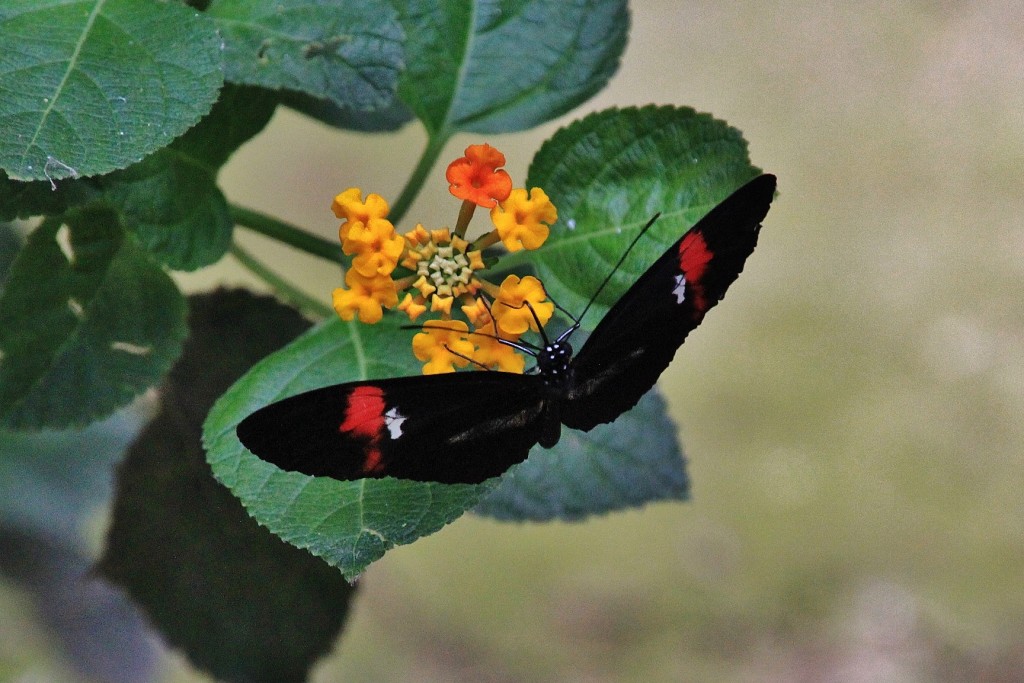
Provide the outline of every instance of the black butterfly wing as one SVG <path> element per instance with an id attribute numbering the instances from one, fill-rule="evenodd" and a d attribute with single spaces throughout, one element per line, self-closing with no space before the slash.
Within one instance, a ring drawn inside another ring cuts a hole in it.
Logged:
<path id="1" fill-rule="evenodd" d="M 613 420 L 630 408 L 653 386 L 691 330 L 699 325 L 707 311 L 720 301 L 755 247 L 761 222 L 767 214 L 777 182 L 773 175 L 761 175 L 743 186 L 714 208 L 657 260 L 606 314 L 572 362 L 573 382 L 566 400 L 561 407 L 561 422 L 570 427 L 585 430 Z"/>
<path id="2" fill-rule="evenodd" d="M 237 436 L 249 451 L 282 469 L 343 480 L 390 477 L 442 483 L 478 483 L 497 475 L 525 459 L 550 419 L 540 377 L 499 372 L 467 372 L 340 384 L 307 392 L 270 404 L 244 419 L 237 427 Z"/>

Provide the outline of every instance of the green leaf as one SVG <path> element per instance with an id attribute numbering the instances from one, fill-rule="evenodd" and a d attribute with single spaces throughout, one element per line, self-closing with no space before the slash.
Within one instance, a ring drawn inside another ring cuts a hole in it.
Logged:
<path id="1" fill-rule="evenodd" d="M 69 216 L 65 231 L 58 220 L 46 220 L 30 237 L 12 267 L 0 300 L 0 423 L 13 428 L 63 427 L 84 424 L 111 412 L 157 382 L 178 354 L 185 332 L 184 303 L 173 282 L 132 240 L 125 237 L 113 214 L 103 211 L 81 211 Z"/>
<path id="2" fill-rule="evenodd" d="M 378 132 L 392 132 L 400 129 L 414 117 L 404 104 L 396 98 L 386 108 L 369 111 L 361 111 L 345 107 L 340 107 L 331 100 L 315 98 L 302 93 L 283 91 L 280 95 L 280 102 L 288 107 L 336 128 L 369 133 Z"/>
<path id="3" fill-rule="evenodd" d="M 355 590 L 339 572 L 302 550 L 286 544 L 248 516 L 238 500 L 212 478 L 201 445 L 201 424 L 214 400 L 254 362 L 310 326 L 297 312 L 266 298 L 241 291 L 221 292 L 190 298 L 189 341 L 161 389 L 161 410 L 131 447 L 117 474 L 117 493 L 106 547 L 98 568 L 101 574 L 121 585 L 144 610 L 167 642 L 184 650 L 192 662 L 223 681 L 305 681 L 316 659 L 331 648 L 346 618 L 349 602 Z"/>
<path id="4" fill-rule="evenodd" d="M 73 206 L 80 205 L 98 196 L 98 191 L 92 179 L 67 180 L 52 184 L 48 181 L 23 182 L 10 179 L 4 172 L 0 170 L 0 220 L 26 219 L 41 215 L 54 215 L 63 213 Z"/>
<path id="5" fill-rule="evenodd" d="M 569 311 L 582 311 L 639 230 L 656 212 L 662 214 L 654 226 L 639 242 L 599 296 L 582 326 L 591 330 L 609 308 L 669 246 L 706 213 L 743 184 L 761 172 L 748 161 L 747 144 L 740 131 L 717 119 L 689 108 L 648 106 L 643 108 L 611 109 L 590 115 L 560 130 L 541 147 L 530 166 L 526 187 L 543 187 L 558 209 L 559 218 L 543 248 L 529 257 L 551 297 Z M 502 261 L 505 266 L 526 258 L 521 253 Z"/>
<path id="6" fill-rule="evenodd" d="M 407 69 L 400 80 L 399 95 L 434 136 L 447 137 L 457 131 L 496 133 L 528 129 L 568 111 L 604 87 L 617 67 L 626 42 L 629 18 L 625 0 L 472 0 L 466 1 L 414 0 L 401 4 L 401 20 L 407 35 Z"/>
<path id="7" fill-rule="evenodd" d="M 346 381 L 417 374 L 420 370 L 411 353 L 409 332 L 400 330 L 401 316 L 387 316 L 381 323 L 371 326 L 331 319 L 258 364 L 223 395 L 211 411 L 204 427 L 203 439 L 214 475 L 238 496 L 253 517 L 283 539 L 318 556 L 342 570 L 347 577 L 354 578 L 388 550 L 438 530 L 471 508 L 494 483 L 475 485 L 447 485 L 391 479 L 340 481 L 283 471 L 249 453 L 238 440 L 234 428 L 245 417 L 261 407 L 282 398 L 316 388 Z"/>
<path id="8" fill-rule="evenodd" d="M 276 107 L 277 96 L 262 89 L 228 85 L 209 114 L 184 135 L 165 147 L 126 169 L 95 178 L 62 181 L 53 189 L 48 181 L 22 182 L 0 179 L 0 218 L 25 217 L 42 214 L 50 215 L 62 213 L 72 206 L 90 205 L 94 208 L 114 208 L 124 226 L 161 263 L 178 270 L 192 270 L 217 262 L 229 248 L 233 226 L 227 202 L 215 182 L 221 167 L 238 147 L 255 135 L 267 124 Z"/>
<path id="9" fill-rule="evenodd" d="M 8 223 L 0 223 L 0 298 L 2 295 L 5 281 L 9 270 L 15 259 L 17 254 L 23 246 L 24 241 L 19 231 Z"/>
<path id="10" fill-rule="evenodd" d="M 195 126 L 184 135 L 171 143 L 170 148 L 174 153 L 186 157 L 188 162 L 197 169 L 201 168 L 214 173 L 229 160 L 230 156 L 240 147 L 263 130 L 275 112 L 278 99 L 277 94 L 261 88 L 234 85 L 229 83 L 224 86 L 217 101 L 210 112 Z"/>
<path id="11" fill-rule="evenodd" d="M 661 500 L 688 498 L 689 486 L 684 460 L 678 444 L 676 426 L 668 416 L 663 398 L 655 388 L 643 397 L 636 407 L 621 416 L 613 423 L 600 425 L 587 433 L 563 428 L 560 442 L 553 449 L 534 448 L 528 460 L 512 469 L 495 490 L 489 493 L 474 509 L 476 513 L 504 520 L 521 521 L 574 520 Z"/>
<path id="12" fill-rule="evenodd" d="M 341 106 L 361 111 L 387 107 L 393 100 L 402 63 L 402 29 L 390 4 L 381 0 L 316 0 L 299 3 L 271 3 L 246 0 L 214 0 L 208 10 L 224 36 L 226 77 L 232 81 L 271 88 L 300 91 L 317 98 L 328 98 Z"/>
<path id="13" fill-rule="evenodd" d="M 100 179 L 105 199 L 117 209 L 125 226 L 154 257 L 175 270 L 193 270 L 213 263 L 221 258 L 230 246 L 233 224 L 226 199 L 216 185 L 216 177 L 220 168 L 239 146 L 262 130 L 276 109 L 275 97 L 263 90 L 228 85 L 208 116 L 181 138 L 135 165 Z"/>
<path id="14" fill-rule="evenodd" d="M 13 180 L 55 179 L 100 174 L 123 168 L 162 147 L 193 125 L 212 106 L 222 82 L 220 39 L 209 19 L 178 3 L 129 0 L 4 0 L 0 5 L 0 94 L 0 131 L 0 165 Z"/>
<path id="15" fill-rule="evenodd" d="M 196 165 L 192 159 L 166 148 L 136 164 L 103 179 L 105 190 L 104 199 L 119 211 L 125 227 L 151 255 L 172 269 L 193 270 L 213 263 L 220 259 L 230 246 L 233 226 L 226 199 L 215 184 L 215 170 Z"/>

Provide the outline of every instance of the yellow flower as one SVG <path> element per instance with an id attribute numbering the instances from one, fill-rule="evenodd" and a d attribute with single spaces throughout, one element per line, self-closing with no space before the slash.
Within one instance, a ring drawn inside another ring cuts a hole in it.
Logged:
<path id="1" fill-rule="evenodd" d="M 491 315 L 488 307 L 482 298 L 476 296 L 471 303 L 459 307 L 470 322 L 477 330 L 481 330 L 491 325 Z"/>
<path id="2" fill-rule="evenodd" d="M 554 309 L 553 303 L 544 301 L 546 294 L 540 281 L 531 275 L 520 279 L 515 275 L 509 275 L 504 279 L 492 308 L 492 312 L 501 334 L 518 336 L 529 330 L 538 332 L 537 319 L 543 326 L 550 318 Z"/>
<path id="3" fill-rule="evenodd" d="M 435 293 L 431 298 L 431 312 L 442 312 L 446 317 L 450 317 L 451 313 L 451 307 L 454 300 L 452 296 L 439 296 Z"/>
<path id="4" fill-rule="evenodd" d="M 511 253 L 524 248 L 530 250 L 540 247 L 548 237 L 550 231 L 549 226 L 557 220 L 557 211 L 545 192 L 540 188 L 535 187 L 530 190 L 529 199 L 525 189 L 519 188 L 512 190 L 507 199 L 490 210 L 491 218 L 504 245 Z"/>
<path id="5" fill-rule="evenodd" d="M 402 302 L 398 305 L 398 309 L 406 313 L 411 321 L 413 321 L 420 315 L 426 311 L 427 307 L 423 304 L 416 301 L 411 293 L 406 293 L 406 295 Z"/>
<path id="6" fill-rule="evenodd" d="M 466 367 L 474 350 L 474 344 L 465 338 L 468 328 L 465 322 L 455 320 L 446 321 L 428 321 L 421 332 L 413 336 L 412 345 L 416 358 L 426 362 L 423 368 L 423 374 L 436 374 L 456 371 L 455 367 Z"/>
<path id="7" fill-rule="evenodd" d="M 512 190 L 511 177 L 502 169 L 506 158 L 496 149 L 484 144 L 468 146 L 464 156 L 449 164 L 446 174 L 451 193 L 462 201 L 454 227 L 429 230 L 421 224 L 401 235 L 388 218 L 389 205 L 380 195 L 369 193 L 364 202 L 360 188 L 347 188 L 333 199 L 332 212 L 343 221 L 338 230 L 343 253 L 352 259 L 345 275 L 345 286 L 333 291 L 333 305 L 340 318 L 374 324 L 382 319 L 385 308 L 402 310 L 412 322 L 428 311 L 433 317 L 413 339 L 413 352 L 424 364 L 425 374 L 448 372 L 470 365 L 521 373 L 526 363 L 519 349 L 504 342 L 518 342 L 521 333 L 536 331 L 550 319 L 554 308 L 537 278 L 508 276 L 500 287 L 484 278 L 485 271 L 494 265 L 496 257 L 483 251 L 501 241 L 508 251 L 537 248 L 545 242 L 558 213 L 545 192 L 540 188 Z M 477 206 L 490 208 L 493 228 L 470 243 L 465 237 Z M 465 322 L 453 318 L 453 311 L 473 324 L 473 334 Z"/>
<path id="8" fill-rule="evenodd" d="M 406 240 L 395 232 L 394 226 L 388 220 L 376 218 L 365 222 L 356 222 L 352 224 L 343 243 L 343 251 L 347 254 L 357 254 L 353 260 L 352 267 L 363 275 L 369 277 L 376 275 L 388 275 L 394 270 L 406 247 Z"/>
<path id="9" fill-rule="evenodd" d="M 359 321 L 365 323 L 375 323 L 380 321 L 383 314 L 382 307 L 394 307 L 397 303 L 397 292 L 394 281 L 386 275 L 379 275 L 372 277 L 367 277 L 351 268 L 344 277 L 349 289 L 339 288 L 333 291 L 333 307 L 342 320 L 351 321 L 358 312 Z"/>
<path id="10" fill-rule="evenodd" d="M 496 338 L 492 336 L 494 332 L 477 329 L 482 333 L 473 337 L 477 345 L 476 351 L 473 355 L 473 360 L 483 367 L 493 368 L 501 371 L 522 374 L 525 368 L 525 359 L 514 347 L 502 343 Z"/>
<path id="11" fill-rule="evenodd" d="M 334 197 L 331 209 L 337 218 L 346 220 L 339 228 L 339 238 L 343 243 L 346 239 L 348 232 L 354 223 L 366 223 L 374 219 L 382 219 L 387 217 L 389 210 L 388 203 L 379 195 L 371 192 L 364 203 L 361 198 L 361 188 L 349 188 Z"/>
<path id="12" fill-rule="evenodd" d="M 478 286 L 475 277 L 476 270 L 484 265 L 478 251 L 470 251 L 471 244 L 446 229 L 427 231 L 418 225 L 415 230 L 405 235 L 405 240 L 410 246 L 401 262 L 402 266 L 415 272 L 408 285 L 418 291 L 418 303 L 425 305 L 426 300 L 431 299 L 431 310 L 444 312 L 446 318 L 450 316 L 451 308 L 456 298 L 474 294 Z"/>
<path id="13" fill-rule="evenodd" d="M 481 366 L 519 374 L 523 373 L 525 366 L 525 359 L 515 347 L 501 341 L 498 337 L 500 330 L 495 324 L 488 307 L 482 298 L 477 298 L 472 305 L 463 306 L 462 310 L 474 325 L 475 329 L 471 339 L 478 345 L 473 356 L 474 361 Z M 518 341 L 518 336 L 501 333 L 501 339 L 508 341 Z"/>
<path id="14" fill-rule="evenodd" d="M 347 189 L 335 197 L 332 204 L 332 210 L 338 219 L 343 218 L 349 221 L 355 221 L 366 222 L 374 218 L 386 218 L 390 209 L 387 203 L 379 194 L 371 193 L 364 203 L 361 198 L 361 189 L 353 187 Z"/>

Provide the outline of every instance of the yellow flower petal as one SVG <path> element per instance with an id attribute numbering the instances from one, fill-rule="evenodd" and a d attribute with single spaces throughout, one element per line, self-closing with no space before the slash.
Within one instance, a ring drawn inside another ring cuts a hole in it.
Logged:
<path id="1" fill-rule="evenodd" d="M 334 197 L 331 208 L 336 217 L 345 220 L 339 227 L 339 240 L 344 244 L 348 238 L 350 232 L 357 223 L 366 223 L 372 220 L 386 218 L 389 211 L 387 203 L 380 195 L 370 194 L 364 203 L 361 198 L 361 190 L 357 188 L 349 188 Z"/>
<path id="2" fill-rule="evenodd" d="M 421 276 L 414 282 L 413 287 L 419 290 L 421 296 L 425 299 L 431 296 L 437 289 L 425 276 Z"/>
<path id="3" fill-rule="evenodd" d="M 415 321 L 418 316 L 425 312 L 428 308 L 421 302 L 419 302 L 408 292 L 403 300 L 399 305 L 398 309 L 406 313 L 409 317 L 410 321 Z"/>
<path id="4" fill-rule="evenodd" d="M 428 321 L 421 332 L 413 336 L 412 342 L 413 350 L 417 359 L 426 362 L 423 368 L 423 374 L 436 374 L 455 371 L 455 367 L 464 367 L 469 363 L 468 359 L 474 351 L 474 344 L 464 337 L 469 328 L 464 322 L 455 320 L 446 321 Z"/>
<path id="5" fill-rule="evenodd" d="M 360 322 L 372 324 L 381 321 L 383 314 L 383 307 L 393 308 L 397 303 L 397 291 L 394 283 L 389 276 L 366 277 L 353 269 L 346 272 L 345 280 L 349 288 L 338 288 L 333 291 L 332 300 L 334 309 L 343 320 L 351 320 L 358 314 Z"/>
<path id="6" fill-rule="evenodd" d="M 366 222 L 375 218 L 386 218 L 389 211 L 388 203 L 379 195 L 371 192 L 364 203 L 361 198 L 361 189 L 354 187 L 347 189 L 335 197 L 332 203 L 332 210 L 336 217 L 348 221 L 355 221 Z"/>
<path id="7" fill-rule="evenodd" d="M 440 312 L 450 317 L 452 304 L 455 299 L 451 296 L 440 296 L 436 294 L 431 297 L 431 312 Z"/>
<path id="8" fill-rule="evenodd" d="M 477 348 L 473 356 L 474 361 L 485 367 L 497 369 L 501 371 L 522 374 L 525 368 L 525 358 L 514 348 L 501 342 L 496 338 L 489 336 L 490 332 L 482 331 L 485 333 L 476 336 Z"/>
<path id="9" fill-rule="evenodd" d="M 469 260 L 469 266 L 473 271 L 483 270 L 485 267 L 481 250 L 475 250 L 467 253 L 466 255 Z"/>
<path id="10" fill-rule="evenodd" d="M 410 246 L 417 246 L 429 242 L 430 238 L 430 233 L 424 228 L 422 224 L 417 224 L 415 228 L 404 235 L 405 239 L 409 242 Z"/>
<path id="11" fill-rule="evenodd" d="M 474 298 L 471 303 L 460 307 L 463 312 L 477 330 L 490 326 L 491 322 L 491 316 L 487 306 L 481 298 Z M 489 333 L 493 334 L 493 330 Z"/>
<path id="12" fill-rule="evenodd" d="M 512 190 L 508 198 L 498 206 L 491 209 L 491 218 L 505 247 L 510 251 L 517 251 L 524 248 L 529 250 L 539 248 L 549 236 L 549 225 L 557 220 L 557 210 L 543 190 L 535 187 L 531 189 L 528 197 L 525 189 L 519 188 Z"/>
<path id="13" fill-rule="evenodd" d="M 492 308 L 492 313 L 502 334 L 520 335 L 529 330 L 538 332 L 537 319 L 544 326 L 550 318 L 554 309 L 553 303 L 544 301 L 546 294 L 539 280 L 531 275 L 521 279 L 514 275 L 508 275 L 502 284 Z"/>

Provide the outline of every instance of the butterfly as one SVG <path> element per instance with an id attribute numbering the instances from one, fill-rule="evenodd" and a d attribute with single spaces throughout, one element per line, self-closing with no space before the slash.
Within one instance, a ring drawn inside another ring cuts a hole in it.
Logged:
<path id="1" fill-rule="evenodd" d="M 576 354 L 569 341 L 590 305 L 567 331 L 537 347 L 519 347 L 536 358 L 535 371 L 524 374 L 476 371 L 351 382 L 309 391 L 265 406 L 239 422 L 236 435 L 250 452 L 285 470 L 343 480 L 391 477 L 441 483 L 478 483 L 499 475 L 526 458 L 536 443 L 548 449 L 559 441 L 562 426 L 584 431 L 615 420 L 651 389 L 689 333 L 722 298 L 752 252 L 775 191 L 776 177 L 764 174 L 748 182 L 715 207 L 676 242 L 614 304 Z"/>

